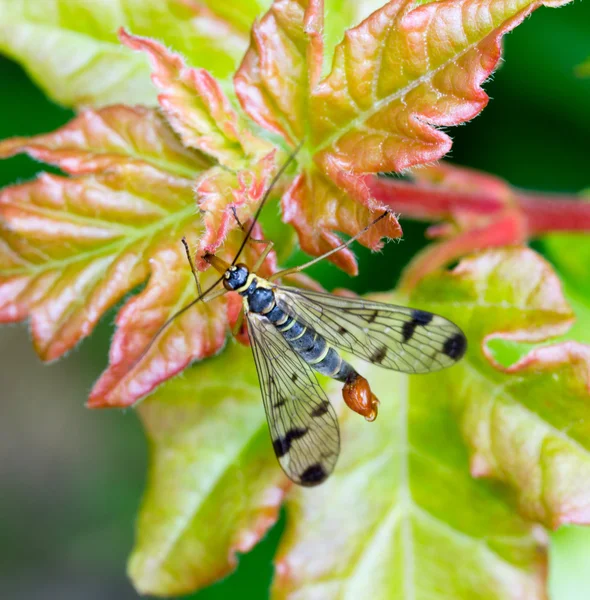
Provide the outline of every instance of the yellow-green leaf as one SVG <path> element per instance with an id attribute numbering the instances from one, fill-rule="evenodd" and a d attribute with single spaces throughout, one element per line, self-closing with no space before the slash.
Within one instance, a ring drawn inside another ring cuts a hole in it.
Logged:
<path id="1" fill-rule="evenodd" d="M 288 503 L 289 525 L 278 558 L 273 598 L 333 599 L 367 597 L 381 599 L 431 598 L 504 600 L 545 598 L 546 533 L 538 522 L 552 527 L 562 522 L 587 522 L 590 518 L 590 430 L 584 418 L 590 407 L 590 349 L 576 344 L 540 347 L 508 369 L 494 365 L 486 343 L 494 337 L 541 341 L 566 330 L 573 317 L 550 266 L 531 250 L 518 248 L 488 252 L 462 262 L 455 270 L 431 275 L 417 287 L 411 305 L 434 311 L 457 322 L 465 331 L 470 344 L 466 356 L 456 367 L 440 373 L 410 377 L 363 365 L 362 371 L 381 401 L 378 421 L 368 424 L 348 413 L 342 417 L 342 454 L 333 476 L 317 490 L 296 490 Z M 341 402 L 335 392 L 333 402 Z"/>
<path id="2" fill-rule="evenodd" d="M 147 488 L 137 524 L 137 539 L 129 565 L 129 573 L 139 592 L 162 595 L 178 595 L 205 586 L 232 570 L 236 563 L 236 552 L 248 551 L 275 521 L 288 483 L 277 464 L 272 449 L 260 396 L 258 382 L 250 350 L 231 342 L 221 355 L 186 370 L 183 375 L 166 383 L 141 404 L 139 411 L 148 436 L 150 448 L 150 465 Z M 220 378 L 220 373 L 231 374 Z"/>
<path id="3" fill-rule="evenodd" d="M 241 2 L 240 17 L 229 15 L 222 3 L 208 2 L 209 7 L 197 0 L 106 0 L 100 1 L 70 0 L 0 0 L 0 51 L 22 64 L 29 74 L 52 99 L 67 106 L 91 105 L 96 106 L 117 103 L 156 105 L 156 92 L 149 79 L 149 66 L 146 59 L 121 46 L 117 38 L 117 30 L 124 26 L 137 35 L 156 37 L 185 56 L 192 65 L 206 68 L 219 78 L 226 79 L 232 74 L 247 46 L 249 25 L 254 17 L 268 3 L 251 0 Z"/>

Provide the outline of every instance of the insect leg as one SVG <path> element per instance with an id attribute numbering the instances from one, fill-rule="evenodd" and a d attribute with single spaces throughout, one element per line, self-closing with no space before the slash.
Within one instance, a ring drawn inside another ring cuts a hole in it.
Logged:
<path id="1" fill-rule="evenodd" d="M 211 294 L 206 294 L 202 297 L 200 299 L 205 303 L 210 301 L 220 296 L 224 295 L 227 291 L 227 290 L 223 288 L 219 290 L 218 290 Z"/>
<path id="2" fill-rule="evenodd" d="M 240 331 L 244 322 L 244 310 L 242 309 L 239 314 L 235 324 L 233 328 L 232 329 L 232 334 L 235 338 L 236 337 Z"/>
<path id="3" fill-rule="evenodd" d="M 235 220 L 238 226 L 241 230 L 242 232 L 246 233 L 246 230 L 244 226 L 239 219 L 236 208 L 233 205 L 230 207 L 233 214 Z M 267 240 L 263 239 L 258 239 L 250 237 L 249 240 L 250 242 L 259 243 L 269 243 Z"/>
<path id="4" fill-rule="evenodd" d="M 305 264 L 283 270 L 276 273 L 269 277 L 270 282 L 290 274 L 299 272 L 320 261 L 336 253 L 350 245 L 370 229 L 374 225 L 388 215 L 390 211 L 384 211 L 383 213 L 354 236 L 345 242 L 320 256 L 313 259 Z"/>
<path id="5" fill-rule="evenodd" d="M 189 247 L 187 241 L 185 237 L 183 237 L 182 240 L 190 266 L 197 288 L 198 296 L 202 296 L 202 292 L 197 272 L 194 266 Z"/>
<path id="6" fill-rule="evenodd" d="M 267 256 L 275 245 L 272 241 L 268 241 L 267 245 L 254 265 L 251 270 L 251 272 L 256 273 L 263 263 Z"/>

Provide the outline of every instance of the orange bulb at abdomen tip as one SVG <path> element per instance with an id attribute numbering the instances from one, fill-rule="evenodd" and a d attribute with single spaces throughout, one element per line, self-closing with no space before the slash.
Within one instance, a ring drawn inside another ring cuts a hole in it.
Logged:
<path id="1" fill-rule="evenodd" d="M 377 418 L 379 401 L 376 396 L 372 393 L 370 386 L 367 380 L 360 375 L 356 374 L 347 381 L 343 387 L 342 392 L 343 398 L 348 407 L 359 414 L 365 417 L 366 421 L 373 421 Z"/>

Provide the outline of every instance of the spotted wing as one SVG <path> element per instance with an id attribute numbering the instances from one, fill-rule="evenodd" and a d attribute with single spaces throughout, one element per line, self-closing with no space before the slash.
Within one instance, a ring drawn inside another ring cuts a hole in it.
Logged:
<path id="1" fill-rule="evenodd" d="M 248 312 L 248 331 L 255 362 L 274 451 L 283 470 L 291 480 L 300 485 L 313 486 L 323 482 L 333 470 L 338 457 L 340 445 L 339 430 L 336 414 L 309 365 L 292 351 L 276 328 L 263 316 Z"/>
<path id="2" fill-rule="evenodd" d="M 466 339 L 460 328 L 445 318 L 425 311 L 356 298 L 343 297 L 283 286 L 275 288 L 275 298 L 282 309 L 321 335 L 333 346 L 386 368 L 407 373 L 425 373 L 439 370 L 452 365 L 463 356 L 467 345 Z"/>

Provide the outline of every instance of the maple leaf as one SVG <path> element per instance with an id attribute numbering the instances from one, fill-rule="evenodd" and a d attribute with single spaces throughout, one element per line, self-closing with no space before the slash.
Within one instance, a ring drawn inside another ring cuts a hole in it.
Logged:
<path id="1" fill-rule="evenodd" d="M 155 41 L 133 36 L 121 30 L 120 35 L 122 42 L 136 50 L 147 52 L 154 66 L 153 81 L 162 93 L 157 97 L 170 123 L 186 146 L 200 150 L 218 161 L 220 165 L 205 172 L 195 184 L 195 190 L 205 215 L 205 233 L 201 240 L 197 254 L 214 253 L 219 249 L 231 229 L 236 227 L 234 209 L 244 223 L 256 207 L 256 200 L 261 198 L 276 168 L 275 151 L 269 143 L 251 133 L 235 111 L 218 84 L 206 70 L 187 67 L 182 59 Z M 208 266 L 200 260 L 199 265 L 203 269 Z"/>
<path id="2" fill-rule="evenodd" d="M 358 26 L 347 31 L 343 41 L 336 47 L 331 72 L 321 80 L 323 4 L 316 0 L 279 0 L 252 30 L 251 45 L 235 77 L 236 92 L 243 107 L 256 122 L 292 142 L 304 139 L 302 170 L 283 199 L 283 217 L 297 229 L 303 250 L 317 255 L 339 244 L 335 230 L 351 234 L 367 224 L 384 205 L 374 198 L 363 174 L 384 171 L 398 171 L 439 158 L 450 149 L 450 138 L 434 126 L 452 126 L 472 118 L 481 111 L 489 99 L 480 86 L 498 64 L 501 37 L 541 3 L 527 1 L 495 4 L 479 3 L 481 10 L 465 13 L 471 2 L 438 2 L 421 6 L 398 0 L 387 3 Z M 371 231 L 361 242 L 376 250 L 382 236 L 399 237 L 396 223 L 390 221 Z M 352 254 L 342 251 L 332 259 L 344 269 L 354 274 L 356 267 Z"/>
<path id="3" fill-rule="evenodd" d="M 295 490 L 286 503 L 291 517 L 278 553 L 273 598 L 335 598 L 345 596 L 395 597 L 510 598 L 545 598 L 546 537 L 533 520 L 552 528 L 563 522 L 589 523 L 590 430 L 582 417 L 590 399 L 590 353 L 587 347 L 571 343 L 535 349 L 516 364 L 501 369 L 491 358 L 488 343 L 492 337 L 538 341 L 561 333 L 570 325 L 573 316 L 561 293 L 559 282 L 549 266 L 531 250 L 517 249 L 487 252 L 461 263 L 453 271 L 427 276 L 415 290 L 410 303 L 454 319 L 464 330 L 471 343 L 465 359 L 452 371 L 416 377 L 388 373 L 373 366 L 366 371 L 381 401 L 379 426 L 359 427 L 353 415 L 343 415 L 341 460 L 334 476 L 313 494 Z M 499 478 L 515 490 L 518 502 L 502 487 L 469 475 Z M 472 458 L 465 452 L 466 441 Z"/>
<path id="4" fill-rule="evenodd" d="M 313 99 L 313 92 L 319 83 L 323 58 L 323 3 L 316 0 L 310 2 L 290 0 L 275 1 L 270 10 L 252 29 L 252 42 L 234 79 L 237 95 L 245 111 L 262 126 L 281 135 L 291 144 L 304 139 L 301 162 L 304 166 L 282 198 L 283 219 L 297 229 L 302 249 L 312 255 L 319 255 L 339 245 L 341 241 L 336 231 L 352 235 L 365 227 L 383 211 L 383 206 L 374 201 L 362 180 L 351 171 L 351 165 L 336 161 L 328 154 L 318 161 L 311 150 Z M 359 241 L 373 249 L 379 249 L 384 236 L 395 238 L 402 234 L 396 219 L 391 216 L 367 232 Z M 356 273 L 356 262 L 350 250 L 344 250 L 329 258 L 349 273 Z"/>
<path id="5" fill-rule="evenodd" d="M 2 225 L 0 293 L 0 317 L 5 323 L 30 317 L 34 344 L 42 359 L 56 359 L 90 333 L 103 313 L 149 277 L 149 285 L 126 305 L 117 318 L 118 328 L 111 351 L 111 365 L 96 385 L 90 399 L 91 406 L 128 405 L 149 392 L 158 383 L 185 367 L 192 360 L 216 353 L 224 345 L 228 323 L 225 300 L 192 308 L 165 334 L 151 353 L 141 356 L 150 338 L 173 312 L 196 293 L 180 240 L 185 235 L 194 248 L 203 238 L 202 220 L 196 211 L 194 180 L 210 172 L 211 158 L 183 146 L 162 117 L 150 109 L 118 106 L 84 112 L 56 133 L 0 142 L 0 156 L 25 151 L 78 177 L 42 175 L 35 181 L 3 189 L 0 198 Z M 252 169 L 251 186 L 242 190 L 244 194 L 262 194 L 272 162 L 268 159 Z M 203 286 L 212 283 L 215 277 L 209 272 L 203 278 Z M 191 326 L 192 336 L 186 336 L 182 327 Z M 238 188 L 234 193 L 237 203 L 243 202 Z M 227 244 L 227 253 L 237 245 Z"/>

